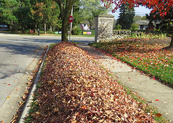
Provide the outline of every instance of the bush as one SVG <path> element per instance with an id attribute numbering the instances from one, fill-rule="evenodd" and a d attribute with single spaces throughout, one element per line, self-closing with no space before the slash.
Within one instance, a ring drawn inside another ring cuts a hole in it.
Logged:
<path id="1" fill-rule="evenodd" d="M 129 29 L 133 31 L 138 29 L 139 25 L 134 23 L 131 24 L 131 29 Z"/>
<path id="2" fill-rule="evenodd" d="M 72 34 L 75 35 L 81 35 L 82 33 L 82 29 L 79 27 L 75 27 L 74 29 L 73 27 Z"/>
<path id="3" fill-rule="evenodd" d="M 119 23 L 116 27 L 116 30 L 121 30 L 122 28 L 122 27 Z"/>

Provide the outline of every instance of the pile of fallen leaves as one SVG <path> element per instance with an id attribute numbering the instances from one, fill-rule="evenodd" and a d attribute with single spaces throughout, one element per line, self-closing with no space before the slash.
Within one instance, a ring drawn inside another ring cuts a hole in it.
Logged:
<path id="1" fill-rule="evenodd" d="M 126 122 L 155 122 L 152 118 L 151 114 L 147 114 L 140 108 L 138 104 L 131 96 L 126 94 L 123 87 L 107 74 L 107 72 L 101 68 L 98 64 L 93 61 L 92 57 L 88 55 L 85 51 L 70 43 L 66 42 L 61 42 L 54 46 L 48 53 L 46 60 L 46 65 L 42 76 L 39 82 L 42 85 L 36 90 L 37 95 L 34 103 L 37 105 L 37 110 L 31 114 L 32 118 L 31 122 L 37 123 L 42 122 L 50 123 L 69 122 Z"/>

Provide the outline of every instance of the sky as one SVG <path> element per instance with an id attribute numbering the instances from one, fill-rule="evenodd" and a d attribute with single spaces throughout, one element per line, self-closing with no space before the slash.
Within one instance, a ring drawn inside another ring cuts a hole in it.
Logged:
<path id="1" fill-rule="evenodd" d="M 135 7 L 135 15 L 144 16 L 146 15 L 144 14 L 149 14 L 151 10 L 152 9 L 145 8 L 147 7 L 140 6 L 139 7 Z M 114 13 L 110 12 L 109 14 L 114 15 L 112 16 L 116 16 L 113 18 L 118 19 L 119 13 L 119 9 Z"/>

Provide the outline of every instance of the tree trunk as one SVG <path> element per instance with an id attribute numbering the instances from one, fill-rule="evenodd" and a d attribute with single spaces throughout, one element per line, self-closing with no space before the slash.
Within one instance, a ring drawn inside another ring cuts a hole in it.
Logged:
<path id="1" fill-rule="evenodd" d="M 58 5 L 59 3 L 61 14 L 60 14 L 62 21 L 62 30 L 61 41 L 68 41 L 68 30 L 69 24 L 68 21 L 69 23 L 69 19 L 71 12 L 71 11 L 73 4 L 78 0 L 66 0 L 66 4 L 63 4 L 65 3 L 61 0 L 57 0 Z"/>
<path id="2" fill-rule="evenodd" d="M 46 23 L 44 23 L 44 34 L 46 34 Z"/>
<path id="3" fill-rule="evenodd" d="M 54 31 L 53 30 L 52 26 L 50 26 L 50 32 Z"/>
<path id="4" fill-rule="evenodd" d="M 35 24 L 34 33 L 35 35 L 37 32 L 37 28 L 38 28 L 37 24 Z"/>
<path id="5" fill-rule="evenodd" d="M 65 18 L 63 18 L 62 23 L 62 30 L 61 41 L 68 41 L 68 18 L 63 19 Z"/>
<path id="6" fill-rule="evenodd" d="M 10 30 L 14 31 L 13 25 L 14 27 L 13 22 L 11 19 L 10 26 Z"/>
<path id="7" fill-rule="evenodd" d="M 173 35 L 172 33 L 171 44 L 170 42 L 170 47 L 173 47 Z"/>

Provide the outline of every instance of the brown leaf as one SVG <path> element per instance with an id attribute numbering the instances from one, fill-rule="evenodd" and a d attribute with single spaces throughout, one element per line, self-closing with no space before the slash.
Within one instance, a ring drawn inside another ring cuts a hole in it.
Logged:
<path id="1" fill-rule="evenodd" d="M 157 113 L 156 115 L 155 113 L 155 117 L 161 117 L 163 115 L 161 113 Z"/>

